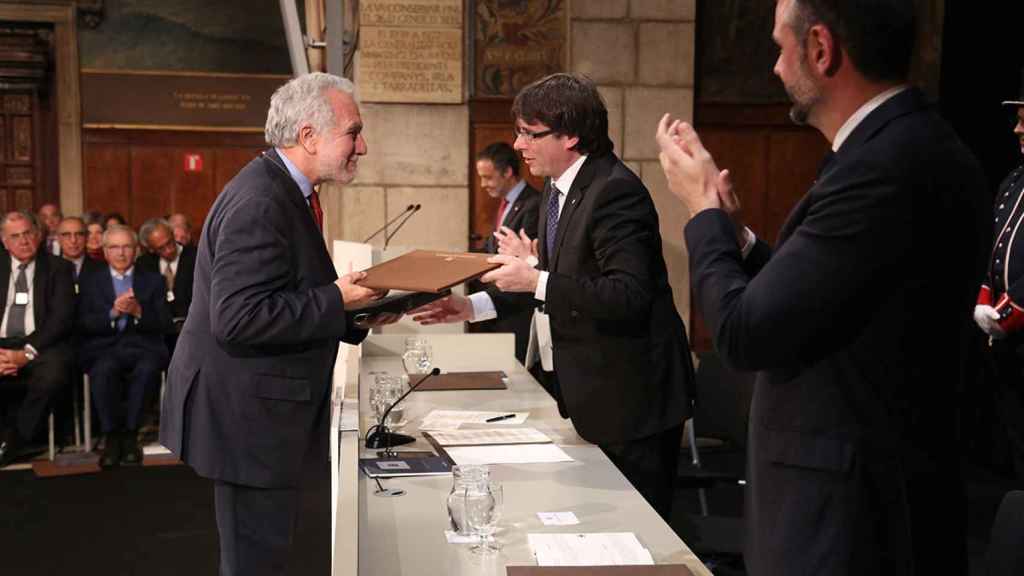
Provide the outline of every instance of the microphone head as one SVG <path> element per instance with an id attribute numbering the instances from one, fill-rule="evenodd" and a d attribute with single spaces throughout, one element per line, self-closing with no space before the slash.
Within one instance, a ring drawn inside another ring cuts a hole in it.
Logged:
<path id="1" fill-rule="evenodd" d="M 414 210 L 417 211 L 421 209 L 421 204 L 416 204 Z"/>
<path id="2" fill-rule="evenodd" d="M 440 375 L 441 371 L 438 367 L 434 367 L 431 371 L 430 375 L 435 376 Z"/>
<path id="3" fill-rule="evenodd" d="M 417 209 L 417 205 L 411 204 L 407 206 L 406 210 L 408 211 Z"/>

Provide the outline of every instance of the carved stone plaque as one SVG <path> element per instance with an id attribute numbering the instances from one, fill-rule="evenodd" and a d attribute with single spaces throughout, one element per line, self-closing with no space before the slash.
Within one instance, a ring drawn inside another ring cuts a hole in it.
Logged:
<path id="1" fill-rule="evenodd" d="M 460 103 L 463 99 L 463 59 L 462 0 L 364 0 L 360 5 L 361 30 L 357 54 L 355 78 L 360 99 L 367 102 L 441 103 Z"/>

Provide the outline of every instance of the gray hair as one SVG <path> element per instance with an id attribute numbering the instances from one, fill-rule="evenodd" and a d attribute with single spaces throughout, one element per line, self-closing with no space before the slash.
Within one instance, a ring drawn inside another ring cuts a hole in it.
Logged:
<path id="1" fill-rule="evenodd" d="M 265 126 L 265 139 L 268 144 L 277 147 L 290 147 L 296 145 L 300 129 L 305 125 L 310 125 L 317 134 L 325 133 L 335 122 L 334 114 L 326 95 L 329 90 L 336 89 L 350 94 L 354 92 L 354 85 L 350 80 L 334 75 L 318 72 L 295 77 L 277 89 L 272 96 Z"/>
<path id="2" fill-rule="evenodd" d="M 122 232 L 127 234 L 131 238 L 134 245 L 138 246 L 138 238 L 134 230 L 127 226 L 119 224 L 113 224 L 106 228 L 103 234 L 102 241 L 104 247 L 108 246 L 110 237 L 116 233 Z"/>
<path id="3" fill-rule="evenodd" d="M 33 231 L 38 232 L 40 228 L 38 220 L 34 213 L 26 210 L 18 210 L 6 213 L 0 223 L 0 227 L 5 226 L 7 223 L 22 220 L 27 221 Z"/>
<path id="4" fill-rule="evenodd" d="M 140 228 L 139 233 L 139 237 L 148 245 L 150 235 L 158 228 L 164 228 L 168 235 L 173 237 L 173 230 L 170 224 L 165 218 L 155 217 L 145 221 Z"/>

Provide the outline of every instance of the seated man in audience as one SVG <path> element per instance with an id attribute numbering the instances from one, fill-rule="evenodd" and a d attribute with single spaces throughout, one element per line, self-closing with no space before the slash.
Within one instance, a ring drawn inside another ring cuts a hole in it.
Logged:
<path id="1" fill-rule="evenodd" d="M 140 237 L 149 250 L 148 254 L 140 256 L 137 263 L 140 268 L 159 274 L 164 278 L 166 299 L 172 317 L 173 327 L 167 338 L 168 351 L 173 352 L 175 342 L 186 317 L 192 298 L 193 279 L 197 249 L 193 246 L 183 246 L 175 241 L 172 228 L 168 221 L 158 218 L 145 221 L 140 230 Z"/>
<path id="2" fill-rule="evenodd" d="M 90 378 L 92 399 L 97 411 L 106 442 L 100 461 L 101 468 L 108 469 L 121 464 L 140 464 L 143 456 L 138 444 L 138 430 L 145 402 L 158 389 L 161 372 L 168 364 L 168 354 L 163 337 L 169 328 L 170 321 L 168 309 L 164 302 L 165 292 L 163 280 L 159 275 L 134 266 L 137 241 L 134 230 L 114 223 L 104 232 L 104 252 L 109 265 L 109 273 L 98 272 L 82 278 L 78 315 L 78 327 L 82 341 L 79 355 L 82 366 Z M 128 401 L 122 406 L 122 393 Z"/>
<path id="3" fill-rule="evenodd" d="M 61 250 L 61 256 L 73 265 L 74 288 L 75 294 L 79 293 L 80 278 L 95 271 L 107 268 L 97 260 L 86 257 L 86 245 L 87 231 L 83 220 L 78 217 L 68 217 L 62 220 L 58 228 L 58 234 Z"/>
<path id="4" fill-rule="evenodd" d="M 63 217 L 59 207 L 52 203 L 48 203 L 39 208 L 38 219 L 41 226 L 41 233 L 40 238 L 43 242 L 46 252 L 55 255 L 60 255 L 60 247 L 58 235 L 58 227 Z"/>
<path id="5" fill-rule="evenodd" d="M 187 216 L 182 213 L 174 213 L 167 219 L 172 227 L 175 241 L 183 246 L 193 246 L 192 226 Z"/>
<path id="6" fill-rule="evenodd" d="M 74 301 L 71 265 L 59 258 L 39 250 L 38 236 L 40 232 L 32 214 L 27 212 L 10 212 L 3 218 L 0 230 L 7 254 L 0 257 L 0 303 L 4 304 L 0 325 L 0 468 L 15 461 L 23 444 L 31 440 L 39 430 L 51 404 L 61 389 L 70 370 L 72 353 L 70 343 L 74 314 Z"/>

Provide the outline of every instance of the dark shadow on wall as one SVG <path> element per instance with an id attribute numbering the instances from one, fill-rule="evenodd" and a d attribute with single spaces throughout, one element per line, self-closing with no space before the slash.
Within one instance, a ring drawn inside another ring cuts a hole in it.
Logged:
<path id="1" fill-rule="evenodd" d="M 172 70 L 229 73 L 270 74 L 289 74 L 290 66 L 279 6 L 276 0 L 219 0 L 215 2 L 200 0 L 182 0 L 171 2 L 152 0 L 106 0 L 104 17 L 97 29 L 80 28 L 80 60 L 83 68 L 148 70 Z"/>

